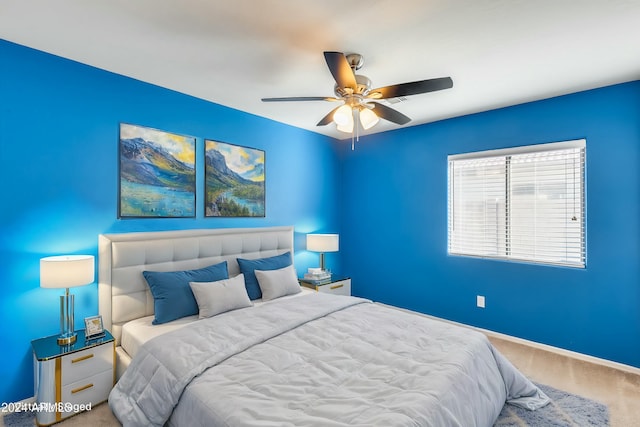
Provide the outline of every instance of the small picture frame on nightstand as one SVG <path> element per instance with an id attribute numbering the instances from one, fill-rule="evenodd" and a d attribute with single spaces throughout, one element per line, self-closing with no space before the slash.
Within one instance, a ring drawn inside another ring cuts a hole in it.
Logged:
<path id="1" fill-rule="evenodd" d="M 92 316 L 85 318 L 85 339 L 93 339 L 101 337 L 105 335 L 103 325 L 102 318 L 101 314 L 96 316 Z"/>

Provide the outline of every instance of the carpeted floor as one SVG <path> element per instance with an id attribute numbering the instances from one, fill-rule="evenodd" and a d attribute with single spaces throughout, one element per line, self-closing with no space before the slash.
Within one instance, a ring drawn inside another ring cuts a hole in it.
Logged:
<path id="1" fill-rule="evenodd" d="M 596 427 L 604 427 L 609 426 L 609 414 L 607 406 L 591 400 L 544 385 L 538 384 L 541 389 L 552 399 L 551 403 L 535 411 L 529 411 L 509 404 L 505 405 L 494 427 Z"/>
<path id="2" fill-rule="evenodd" d="M 609 408 L 610 427 L 640 427 L 640 375 L 622 370 L 589 362 L 542 349 L 491 336 L 490 339 L 496 348 L 511 361 L 514 365 L 535 382 L 549 385 L 555 388 L 573 393 L 604 404 Z"/>

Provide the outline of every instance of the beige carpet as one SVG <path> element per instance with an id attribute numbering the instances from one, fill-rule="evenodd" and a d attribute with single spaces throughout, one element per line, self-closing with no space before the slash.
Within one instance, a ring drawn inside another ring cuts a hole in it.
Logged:
<path id="1" fill-rule="evenodd" d="M 640 426 L 640 375 L 635 374 L 566 356 L 540 349 L 493 337 L 489 337 L 493 344 L 522 372 L 534 381 L 541 383 L 600 402 L 608 406 L 609 410 L 611 427 L 627 427 Z"/>
<path id="2" fill-rule="evenodd" d="M 625 427 L 640 426 L 640 375 L 634 374 L 557 354 L 552 352 L 497 338 L 491 337 L 493 343 L 513 364 L 534 381 L 542 383 L 604 403 L 609 407 L 611 427 Z M 105 427 L 120 426 L 106 403 L 93 408 L 91 412 L 83 413 L 70 418 L 56 425 L 62 427 Z M 4 426 L 4 422 L 0 418 L 0 426 Z"/>

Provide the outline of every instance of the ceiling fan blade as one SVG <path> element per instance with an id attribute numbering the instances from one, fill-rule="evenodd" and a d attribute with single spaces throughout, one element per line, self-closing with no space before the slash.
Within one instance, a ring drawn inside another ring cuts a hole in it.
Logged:
<path id="1" fill-rule="evenodd" d="M 382 99 L 399 97 L 412 95 L 436 91 L 446 89 L 453 87 L 453 80 L 449 77 L 442 78 L 438 78 L 418 81 L 388 86 L 370 90 L 366 98 L 378 99 Z"/>
<path id="2" fill-rule="evenodd" d="M 332 122 L 333 120 L 333 116 L 336 110 L 342 106 L 342 105 L 339 106 L 333 109 L 317 123 L 317 126 L 324 126 Z"/>
<path id="3" fill-rule="evenodd" d="M 267 102 L 300 101 L 338 101 L 339 99 L 332 97 L 277 97 L 275 98 L 263 98 L 261 99 L 263 102 Z"/>
<path id="4" fill-rule="evenodd" d="M 345 56 L 342 52 L 331 52 L 325 51 L 324 56 L 328 67 L 336 82 L 340 88 L 350 88 L 355 91 L 357 87 L 356 79 L 354 73 Z"/>
<path id="5" fill-rule="evenodd" d="M 379 117 L 397 124 L 403 125 L 411 121 L 411 119 L 398 111 L 379 103 L 372 103 L 374 113 Z"/>

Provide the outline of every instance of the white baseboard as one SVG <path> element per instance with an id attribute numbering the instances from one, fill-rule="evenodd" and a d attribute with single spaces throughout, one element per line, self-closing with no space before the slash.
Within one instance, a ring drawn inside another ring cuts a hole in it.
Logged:
<path id="1" fill-rule="evenodd" d="M 543 350 L 586 362 L 592 363 L 604 366 L 640 376 L 640 368 L 601 358 L 569 350 L 524 339 L 489 330 L 478 328 L 473 328 L 484 333 L 488 336 L 493 337 Z"/>
<path id="2" fill-rule="evenodd" d="M 489 337 L 493 337 L 557 354 L 574 359 L 596 364 L 640 376 L 640 368 L 576 352 L 520 338 L 497 332 L 460 323 L 418 312 L 389 305 L 381 303 L 377 303 L 387 307 L 396 309 L 414 314 L 417 314 L 431 319 L 451 324 L 476 330 L 483 333 Z"/>

